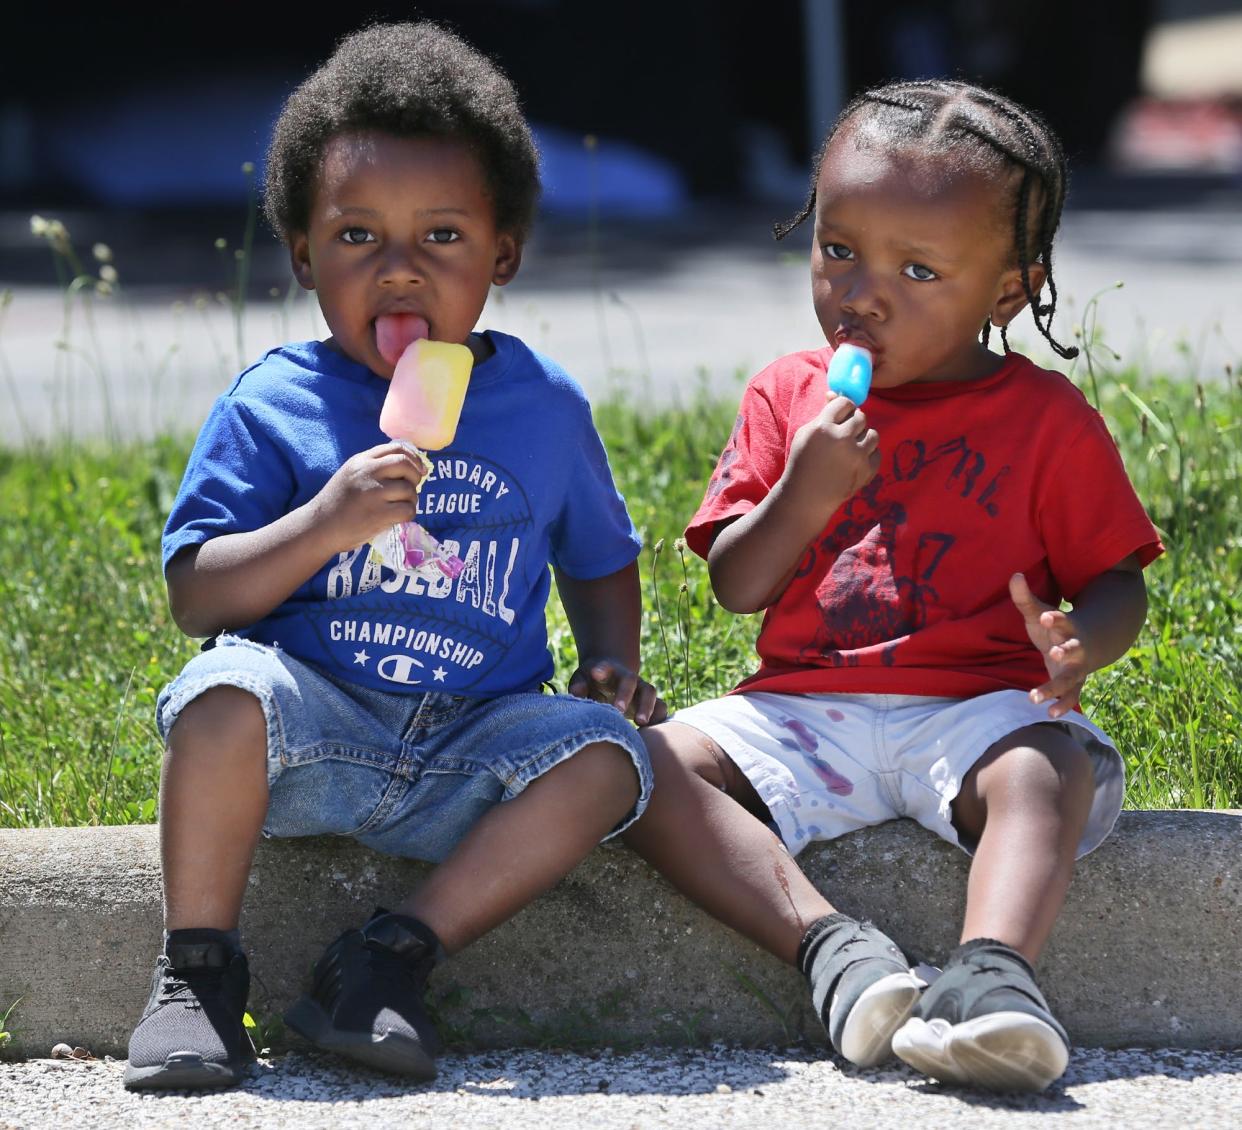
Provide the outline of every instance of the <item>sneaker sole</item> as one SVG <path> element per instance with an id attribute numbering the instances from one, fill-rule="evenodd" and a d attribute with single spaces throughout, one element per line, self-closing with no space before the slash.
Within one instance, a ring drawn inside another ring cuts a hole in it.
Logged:
<path id="1" fill-rule="evenodd" d="M 891 1057 L 893 1036 L 906 1020 L 917 1004 L 925 983 L 911 973 L 895 973 L 880 979 L 863 992 L 851 1010 L 841 1035 L 839 1051 L 848 1060 L 860 1067 L 875 1066 Z"/>
<path id="2" fill-rule="evenodd" d="M 435 1079 L 437 1072 L 435 1059 L 416 1041 L 390 1032 L 378 1037 L 371 1034 L 336 1029 L 326 1011 L 311 998 L 303 997 L 284 1014 L 285 1023 L 302 1037 L 321 1049 L 341 1055 L 374 1069 L 423 1080 Z"/>
<path id="3" fill-rule="evenodd" d="M 1001 1091 L 1040 1092 L 1062 1075 L 1068 1063 L 1068 1049 L 1058 1033 L 1048 1024 L 1029 1014 L 1016 1012 L 998 1012 L 954 1025 L 938 1018 L 927 1023 L 919 1018 L 910 1019 L 893 1037 L 893 1050 L 902 1060 L 924 1074 L 944 1082 Z"/>
<path id="4" fill-rule="evenodd" d="M 250 1060 L 233 1064 L 204 1061 L 200 1053 L 178 1052 L 167 1057 L 163 1063 L 147 1067 L 127 1066 L 123 1079 L 125 1088 L 131 1090 L 167 1090 L 182 1089 L 193 1090 L 222 1088 L 238 1084 L 245 1072 Z"/>

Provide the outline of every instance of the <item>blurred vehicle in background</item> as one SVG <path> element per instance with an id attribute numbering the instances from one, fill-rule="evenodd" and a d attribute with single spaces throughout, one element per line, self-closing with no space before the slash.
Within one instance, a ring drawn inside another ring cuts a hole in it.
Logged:
<path id="1" fill-rule="evenodd" d="M 861 88 L 896 77 L 959 76 L 994 86 L 1041 110 L 1064 139 L 1075 173 L 1208 174 L 1242 184 L 1242 0 L 1043 0 L 1035 5 L 962 0 L 631 0 L 620 6 L 572 0 L 424 0 L 309 18 L 290 18 L 288 7 L 222 1 L 171 21 L 164 10 L 79 5 L 70 15 L 50 5 L 26 8 L 0 46 L 0 279 L 31 278 L 26 266 L 47 267 L 23 226 L 31 212 L 109 213 L 114 232 L 136 223 L 173 228 L 238 213 L 249 191 L 241 166 L 253 161 L 259 178 L 270 126 L 287 92 L 362 19 L 434 18 L 447 22 L 503 63 L 521 92 L 543 153 L 547 218 L 684 219 L 694 203 L 761 201 L 782 210 L 801 202 L 813 149 L 844 100 Z"/>
<path id="2" fill-rule="evenodd" d="M 1204 380 L 1242 369 L 1242 146 L 1238 107 L 1242 52 L 1242 0 L 762 0 L 436 0 L 356 6 L 328 14 L 223 0 L 170 13 L 166 8 L 26 5 L 0 40 L 0 325 L 0 442 L 53 433 L 67 419 L 79 434 L 149 433 L 199 420 L 241 366 L 291 335 L 323 335 L 316 304 L 291 281 L 287 253 L 252 211 L 271 124 L 289 90 L 363 21 L 431 17 L 448 23 L 500 61 L 516 81 L 543 153 L 545 198 L 516 290 L 498 291 L 488 303 L 487 325 L 519 335 L 563 362 L 595 397 L 633 381 L 649 403 L 710 391 L 736 396 L 738 375 L 821 337 L 804 293 L 808 229 L 784 245 L 771 240 L 772 221 L 790 217 L 805 200 L 811 160 L 828 124 L 855 91 L 892 78 L 959 77 L 992 85 L 1041 110 L 1064 138 L 1072 165 L 1061 257 L 1063 329 L 1080 319 L 1128 364 Z"/>

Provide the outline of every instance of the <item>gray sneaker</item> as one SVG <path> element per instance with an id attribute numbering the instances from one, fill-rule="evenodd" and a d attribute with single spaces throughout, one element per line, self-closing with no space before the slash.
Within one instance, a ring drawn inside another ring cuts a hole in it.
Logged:
<path id="1" fill-rule="evenodd" d="M 873 1066 L 892 1056 L 891 1038 L 916 1006 L 925 982 L 915 975 L 897 945 L 872 924 L 834 913 L 811 924 L 799 948 L 798 965 L 810 983 L 814 1006 L 837 1052 L 860 1067 Z"/>
<path id="2" fill-rule="evenodd" d="M 249 987 L 248 963 L 244 955 L 236 951 L 219 930 L 176 930 L 157 962 L 149 1001 L 130 1038 L 124 1086 L 131 1090 L 219 1088 L 237 1084 L 256 1053 L 243 1023 Z"/>
<path id="3" fill-rule="evenodd" d="M 924 1074 L 945 1082 L 1000 1091 L 1041 1091 L 1065 1072 L 1070 1047 L 1066 1032 L 1050 1012 L 1026 960 L 1012 948 L 992 939 L 976 939 L 961 945 L 950 957 L 941 975 L 924 994 L 917 1011 L 893 1037 L 893 1049 L 900 1058 Z"/>

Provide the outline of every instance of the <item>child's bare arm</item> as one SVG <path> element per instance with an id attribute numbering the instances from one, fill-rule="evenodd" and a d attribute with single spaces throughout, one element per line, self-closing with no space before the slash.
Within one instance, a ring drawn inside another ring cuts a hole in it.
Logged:
<path id="1" fill-rule="evenodd" d="M 1146 589 L 1137 555 L 1132 554 L 1088 583 L 1074 598 L 1072 612 L 1066 613 L 1035 598 L 1022 574 L 1015 574 L 1010 583 L 1011 596 L 1025 620 L 1028 635 L 1044 657 L 1050 680 L 1030 693 L 1034 702 L 1050 701 L 1049 716 L 1056 719 L 1075 708 L 1088 675 L 1112 663 L 1125 654 L 1140 632 L 1147 613 Z"/>
<path id="2" fill-rule="evenodd" d="M 576 579 L 556 570 L 557 587 L 577 645 L 579 663 L 569 682 L 568 693 L 611 703 L 640 725 L 662 721 L 666 714 L 665 706 L 652 685 L 640 677 L 639 633 L 641 605 L 638 566 L 633 563 L 614 573 L 594 580 Z"/>
<path id="3" fill-rule="evenodd" d="M 749 613 L 766 607 L 777 599 L 790 580 L 807 545 L 823 528 L 834 511 L 873 477 L 879 465 L 878 438 L 862 411 L 845 398 L 831 394 L 821 414 L 797 431 L 784 472 L 774 488 L 755 508 L 719 531 L 709 554 L 709 568 L 714 591 L 721 605 L 734 612 Z"/>
<path id="4" fill-rule="evenodd" d="M 181 553 L 168 564 L 166 578 L 172 615 L 180 628 L 189 635 L 202 637 L 255 623 L 272 611 L 335 555 L 362 544 L 390 525 L 414 518 L 418 486 L 424 472 L 418 461 L 400 444 L 386 443 L 349 458 L 312 500 L 258 530 L 222 535 Z"/>

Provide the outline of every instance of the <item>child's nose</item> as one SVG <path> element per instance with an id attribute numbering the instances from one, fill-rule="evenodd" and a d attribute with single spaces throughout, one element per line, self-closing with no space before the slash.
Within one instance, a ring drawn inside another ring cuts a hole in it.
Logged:
<path id="1" fill-rule="evenodd" d="M 417 248 L 393 241 L 387 245 L 380 262 L 379 281 L 383 284 L 417 284 L 424 281 L 425 273 Z"/>
<path id="2" fill-rule="evenodd" d="M 883 317 L 886 312 L 887 306 L 882 289 L 874 275 L 860 266 L 851 271 L 843 282 L 844 290 L 842 301 L 842 308 L 860 317 Z"/>

